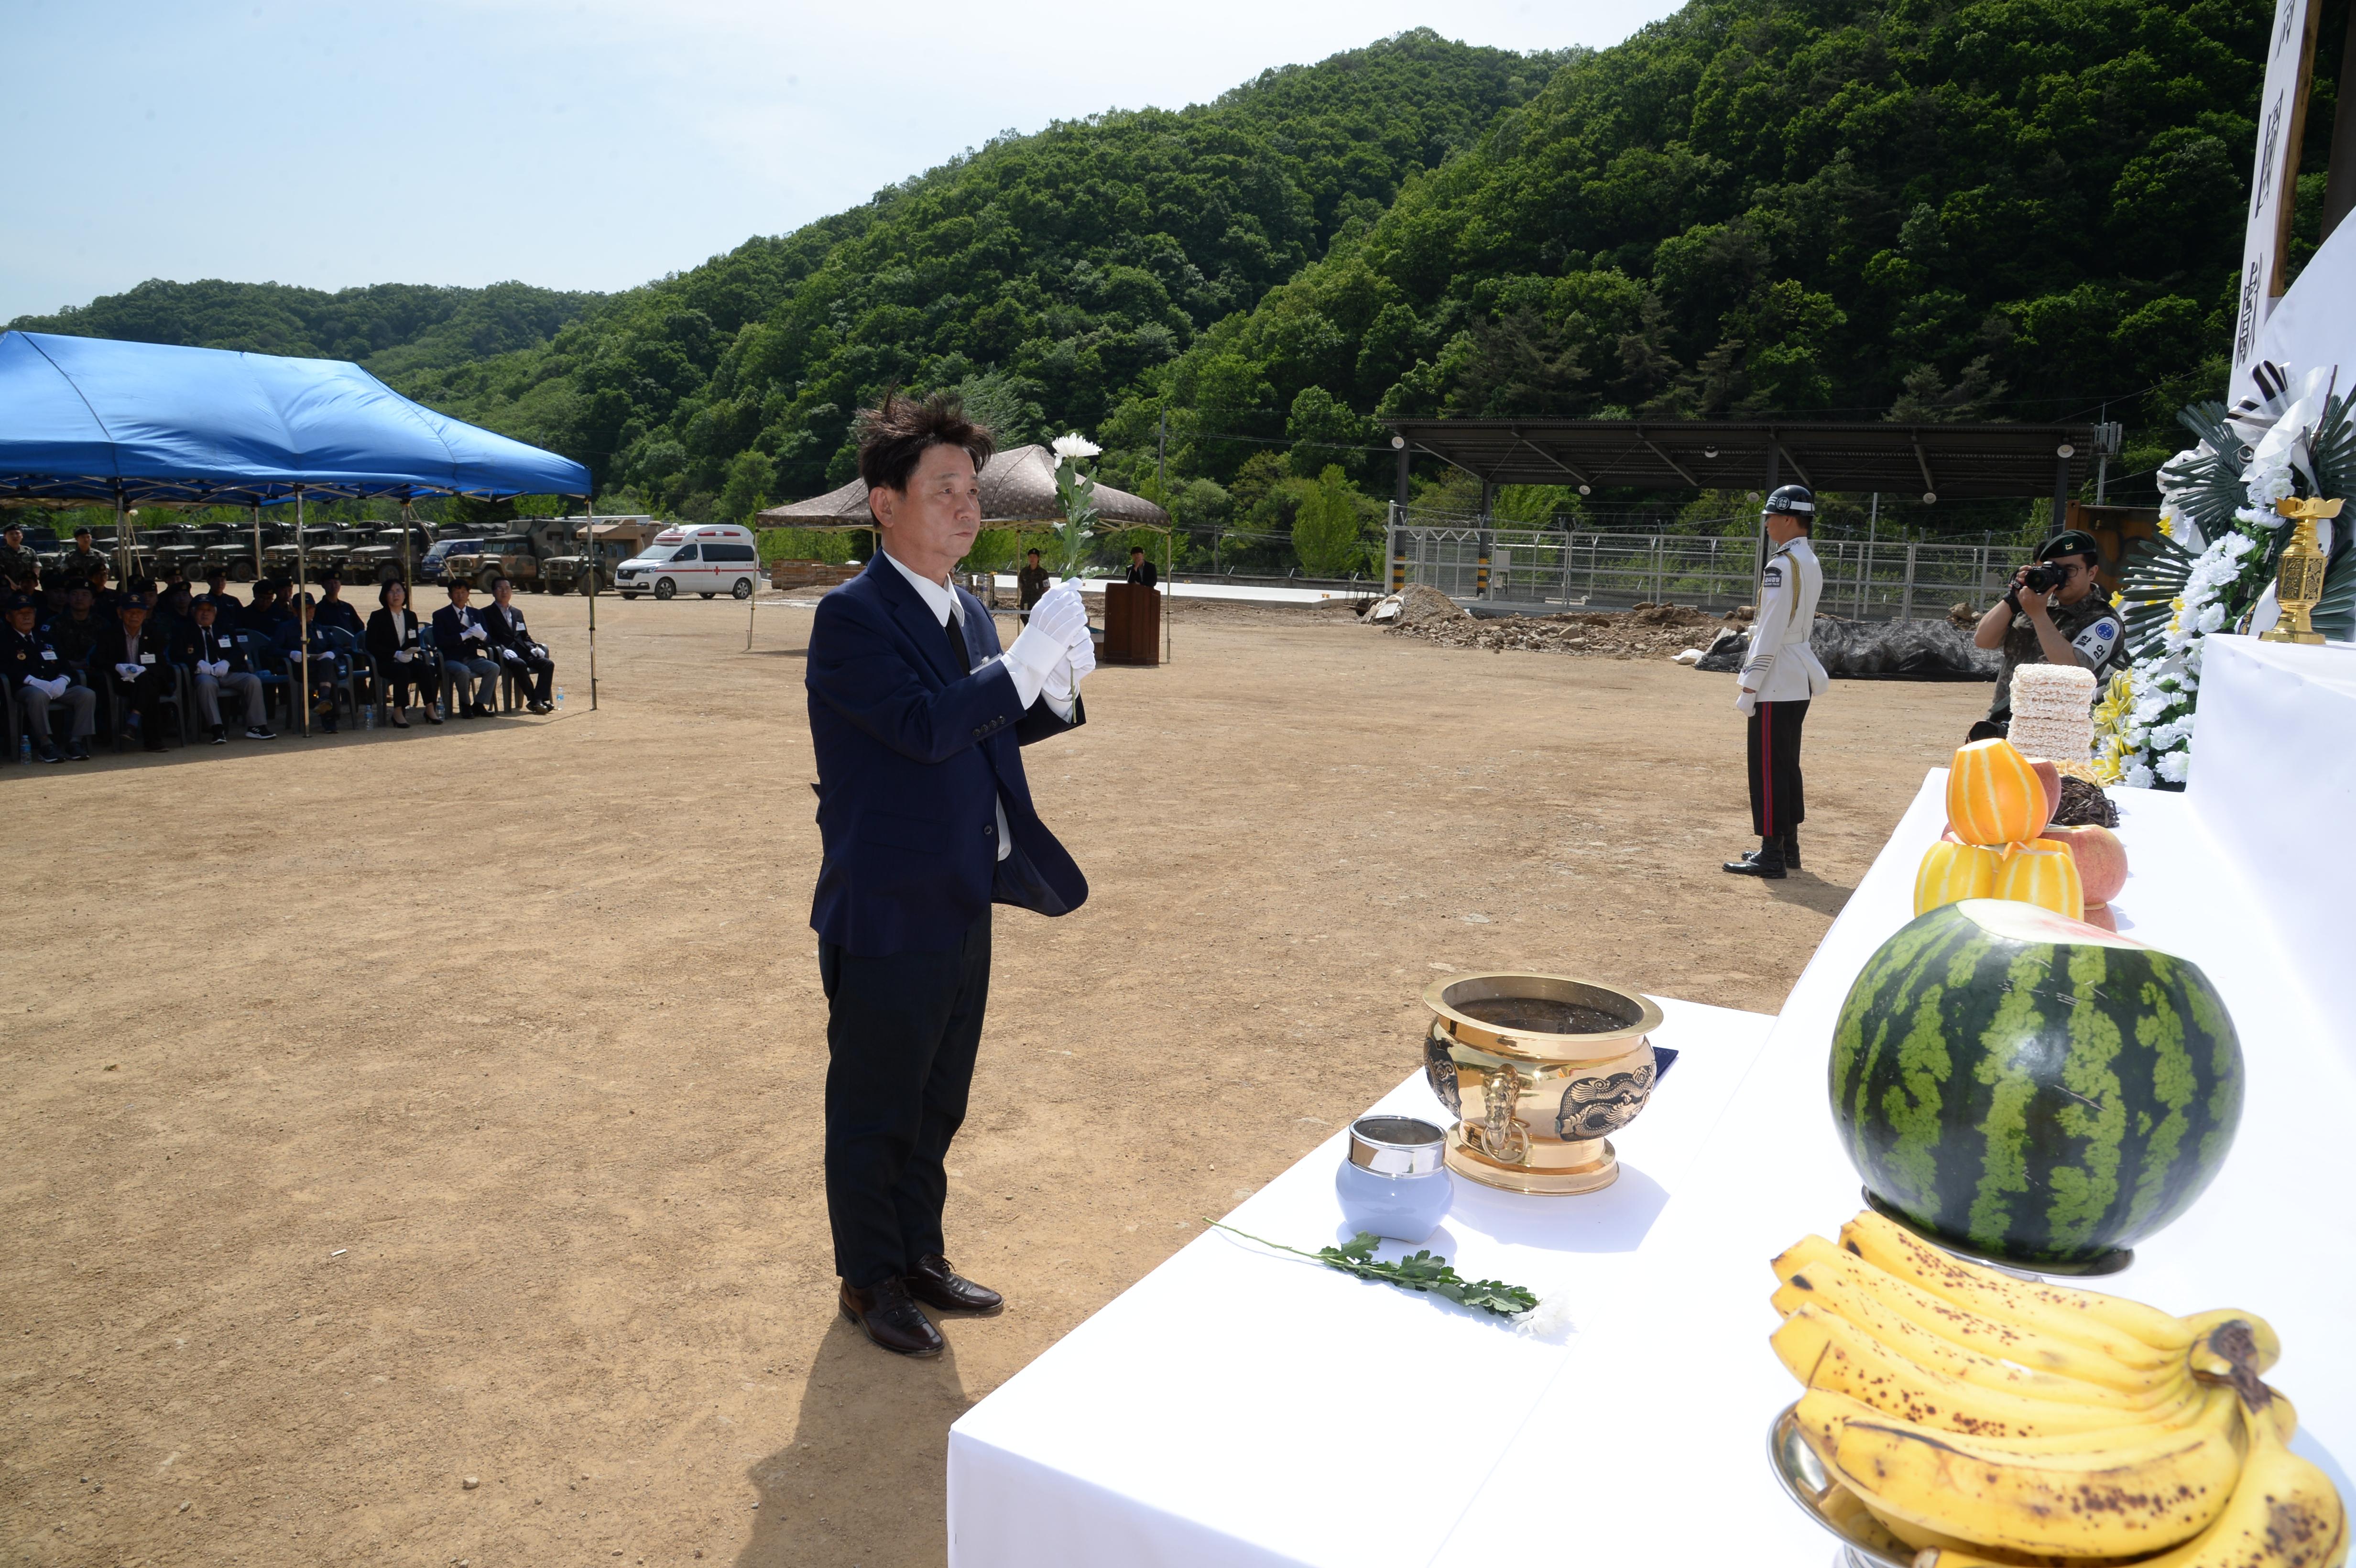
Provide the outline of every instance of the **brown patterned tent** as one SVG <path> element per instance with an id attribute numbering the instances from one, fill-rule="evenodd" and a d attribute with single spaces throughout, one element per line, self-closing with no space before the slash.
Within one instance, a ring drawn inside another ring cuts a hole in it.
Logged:
<path id="1" fill-rule="evenodd" d="M 1031 444 L 997 452 L 984 467 L 980 478 L 984 527 L 1061 523 L 1064 514 L 1054 483 L 1054 456 L 1046 446 Z M 753 519 L 755 528 L 841 528 L 864 529 L 873 527 L 864 481 L 857 480 L 819 496 L 763 510 Z M 1142 527 L 1167 532 L 1171 522 L 1165 509 L 1142 497 L 1099 483 L 1095 491 L 1100 529 L 1112 532 Z"/>

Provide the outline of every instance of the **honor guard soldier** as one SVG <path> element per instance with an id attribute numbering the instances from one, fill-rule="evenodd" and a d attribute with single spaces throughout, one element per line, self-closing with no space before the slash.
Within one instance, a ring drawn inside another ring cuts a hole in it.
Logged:
<path id="1" fill-rule="evenodd" d="M 1817 506 L 1809 487 L 1792 484 L 1776 489 L 1764 503 L 1763 518 L 1772 551 L 1762 571 L 1761 591 L 1746 659 L 1739 673 L 1738 708 L 1747 718 L 1749 788 L 1754 830 L 1760 837 L 1759 848 L 1722 866 L 1730 873 L 1781 880 L 1800 863 L 1796 831 L 1805 814 L 1800 764 L 1802 730 L 1811 700 L 1828 686 L 1828 676 L 1811 647 L 1810 637 L 1824 576 L 1809 539 Z"/>
<path id="2" fill-rule="evenodd" d="M 88 741 L 94 730 L 95 692 L 88 687 L 72 684 L 70 669 L 58 655 L 45 630 L 37 630 L 37 600 L 28 594 L 14 594 L 6 600 L 6 629 L 0 632 L 0 686 L 18 707 L 23 724 L 41 762 L 55 763 L 64 761 L 50 732 L 50 705 L 61 701 L 70 713 L 69 743 L 72 760 L 88 760 Z"/>

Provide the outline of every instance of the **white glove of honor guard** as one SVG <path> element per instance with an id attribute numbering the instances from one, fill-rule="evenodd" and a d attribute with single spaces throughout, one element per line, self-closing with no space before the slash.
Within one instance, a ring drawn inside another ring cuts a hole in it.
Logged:
<path id="1" fill-rule="evenodd" d="M 1736 704 L 1737 709 L 1747 717 L 1755 711 L 1757 698 L 1757 692 L 1749 688 L 1740 688 Z"/>

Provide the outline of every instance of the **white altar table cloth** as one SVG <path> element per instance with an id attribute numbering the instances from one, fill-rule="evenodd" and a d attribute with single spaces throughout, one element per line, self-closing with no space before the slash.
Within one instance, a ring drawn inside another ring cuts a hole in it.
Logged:
<path id="1" fill-rule="evenodd" d="M 1779 1490 L 1765 1456 L 1769 1423 L 1798 1392 L 1765 1342 L 1775 1324 L 1768 1259 L 1809 1231 L 1829 1236 L 1860 1208 L 1859 1183 L 1831 1124 L 1826 1083 L 1830 1036 L 1850 983 L 1878 945 L 1910 918 L 1913 869 L 1944 826 L 1944 770 L 1935 770 L 1795 986 L 1769 1041 L 1644 1251 L 1643 1285 L 1582 1328 L 1542 1403 L 1554 1424 L 1534 1418 L 1432 1562 L 1456 1568 L 1517 1559 L 1544 1539 L 1582 1563 L 1619 1564 L 1746 1563 L 1825 1568 L 1835 1544 Z M 2221 1174 L 2186 1215 L 2137 1247 L 2130 1269 L 2088 1285 L 2181 1312 L 2233 1305 L 2263 1314 L 2282 1333 L 2286 1353 L 2269 1378 L 2294 1399 L 2303 1425 L 2297 1449 L 2329 1468 L 2352 1503 L 2348 1461 L 2356 1460 L 2356 1361 L 2347 1337 L 2356 1319 L 2356 1086 L 2347 1018 L 2321 1018 L 2248 884 L 2230 869 L 2187 795 L 2115 789 L 2132 876 L 2115 903 L 2122 933 L 2195 960 L 2224 996 L 2244 1050 L 2247 1091 L 2238 1136 Z M 1540 1536 L 1530 1501 L 1551 1495 L 1576 1524 Z M 2312 869 L 2344 887 L 2344 859 Z"/>
<path id="2" fill-rule="evenodd" d="M 1058 1568 L 1084 1564 L 1421 1564 L 1440 1549 L 1490 1467 L 1514 1443 L 1579 1336 L 1550 1344 L 1443 1301 L 1349 1277 L 1213 1232 L 1201 1235 L 980 1403 L 952 1427 L 948 1455 L 949 1562 L 957 1568 Z M 1429 1244 L 1466 1276 L 1567 1291 L 1580 1323 L 1628 1288 L 1672 1194 L 1682 1192 L 1702 1143 L 1766 1038 L 1771 1018 L 1658 997 L 1666 1018 L 1655 1040 L 1681 1053 L 1642 1117 L 1613 1139 L 1624 1169 L 1602 1194 L 1551 1199 L 1501 1193 L 1456 1178 L 1455 1211 Z M 1241 1230 L 1308 1250 L 1347 1238 L 1332 1183 L 1344 1140 L 1338 1133 L 1226 1218 Z M 1419 1072 L 1375 1107 L 1448 1121 Z"/>

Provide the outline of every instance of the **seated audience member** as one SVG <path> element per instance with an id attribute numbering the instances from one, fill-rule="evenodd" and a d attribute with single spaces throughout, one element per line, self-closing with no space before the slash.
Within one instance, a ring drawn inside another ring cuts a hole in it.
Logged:
<path id="1" fill-rule="evenodd" d="M 228 588 L 228 574 L 224 569 L 216 566 L 208 570 L 205 577 L 206 592 L 195 597 L 198 602 L 209 601 L 214 604 L 217 613 L 216 624 L 225 633 L 239 630 L 244 606 L 230 594 Z"/>
<path id="2" fill-rule="evenodd" d="M 290 593 L 290 585 L 275 580 L 264 579 L 257 581 L 251 604 L 244 619 L 244 629 L 260 633 L 274 639 L 294 621 L 294 616 L 286 601 Z"/>
<path id="3" fill-rule="evenodd" d="M 409 728 L 406 713 L 412 689 L 429 724 L 443 722 L 434 707 L 438 697 L 438 675 L 430 651 L 423 643 L 418 618 L 408 607 L 406 586 L 397 578 L 386 581 L 380 587 L 380 608 L 370 614 L 366 632 L 368 651 L 375 660 L 385 688 L 383 698 L 391 727 Z"/>
<path id="4" fill-rule="evenodd" d="M 346 631 L 357 637 L 364 632 L 362 623 L 356 609 L 341 598 L 342 583 L 339 570 L 329 568 L 320 576 L 321 600 L 313 612 L 314 622 L 319 625 Z"/>
<path id="5" fill-rule="evenodd" d="M 483 616 L 490 631 L 493 653 L 501 662 L 521 671 L 530 678 L 528 710 L 544 715 L 554 709 L 551 694 L 553 667 L 545 646 L 530 638 L 520 607 L 514 604 L 514 588 L 510 580 L 502 575 L 495 580 L 493 590 L 494 603 Z"/>
<path id="6" fill-rule="evenodd" d="M 77 670 L 88 670 L 91 655 L 109 627 L 96 615 L 92 595 L 86 581 L 68 588 L 66 611 L 52 620 L 47 629 L 59 658 Z"/>
<path id="7" fill-rule="evenodd" d="M 191 670 L 198 702 L 212 744 L 226 744 L 227 735 L 220 707 L 220 693 L 225 688 L 242 697 L 246 739 L 271 740 L 276 737 L 268 728 L 263 683 L 229 632 L 219 626 L 219 613 L 211 596 L 194 601 L 191 624 L 172 640 L 172 656 L 176 663 Z"/>
<path id="8" fill-rule="evenodd" d="M 93 613 L 105 623 L 112 624 L 124 593 L 108 586 L 109 568 L 102 559 L 88 568 L 86 577 L 92 598 Z"/>
<path id="9" fill-rule="evenodd" d="M 156 607 L 154 618 L 157 633 L 177 644 L 187 631 L 193 626 L 192 596 L 184 580 L 166 582 L 155 600 Z"/>
<path id="10" fill-rule="evenodd" d="M 59 754 L 50 731 L 50 704 L 64 701 L 68 706 L 70 754 L 74 761 L 89 759 L 88 741 L 94 730 L 95 692 L 86 686 L 72 684 L 72 670 L 58 655 L 45 633 L 36 627 L 38 602 L 28 594 L 18 593 L 6 600 L 6 629 L 0 632 L 0 688 L 5 688 L 8 700 L 17 703 L 25 730 L 42 762 L 55 763 L 67 759 Z"/>
<path id="11" fill-rule="evenodd" d="M 455 688 L 455 717 L 471 719 L 493 716 L 494 686 L 498 667 L 490 652 L 490 634 L 479 612 L 470 607 L 471 583 L 455 580 L 446 586 L 450 603 L 433 615 L 434 637 L 442 656 L 444 670 Z M 470 677 L 476 685 L 471 699 L 467 695 L 466 682 Z"/>
<path id="12" fill-rule="evenodd" d="M 144 746 L 149 752 L 163 752 L 161 716 L 163 700 L 177 691 L 177 676 L 161 635 L 147 625 L 152 609 L 144 595 L 124 593 L 117 607 L 117 625 L 103 635 L 92 656 L 93 673 L 102 673 L 110 682 L 117 717 L 126 712 L 136 715 Z"/>
<path id="13" fill-rule="evenodd" d="M 308 594 L 298 600 L 294 617 L 281 624 L 273 639 L 284 659 L 289 680 L 303 685 L 307 652 L 308 688 L 305 697 L 311 714 L 325 733 L 337 733 L 335 691 L 342 668 L 338 653 L 312 619 L 316 608 Z"/>

